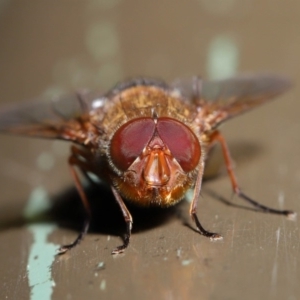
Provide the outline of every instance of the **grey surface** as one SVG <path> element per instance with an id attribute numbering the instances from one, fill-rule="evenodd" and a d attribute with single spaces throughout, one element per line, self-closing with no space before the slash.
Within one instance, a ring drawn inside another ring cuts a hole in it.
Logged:
<path id="1" fill-rule="evenodd" d="M 286 74 L 291 77 L 295 85 L 291 91 L 274 102 L 229 122 L 222 129 L 231 147 L 236 166 L 236 173 L 242 188 L 254 198 L 269 206 L 299 211 L 300 183 L 299 152 L 300 148 L 299 97 L 299 62 L 300 44 L 299 35 L 300 5 L 294 1 L 187 1 L 176 4 L 170 0 L 158 4 L 150 1 L 6 1 L 0 3 L 0 75 L 1 105 L 22 101 L 53 90 L 73 90 L 83 87 L 105 90 L 117 81 L 136 75 L 154 76 L 169 80 L 177 77 L 196 74 L 206 77 L 220 77 L 243 71 L 267 71 Z M 67 166 L 68 145 L 18 137 L 0 136 L 0 299 L 254 299 L 300 299 L 300 266 L 299 221 L 291 222 L 283 217 L 254 212 L 250 210 L 224 205 L 211 191 L 236 204 L 245 204 L 232 195 L 229 179 L 225 174 L 204 184 L 198 211 L 200 220 L 206 228 L 221 233 L 224 237 L 223 242 L 211 242 L 183 224 L 188 218 L 188 204 L 185 200 L 176 208 L 161 212 L 136 212 L 135 230 L 130 246 L 124 255 L 113 257 L 109 252 L 121 242 L 119 235 L 125 228 L 117 208 L 104 205 L 106 220 L 95 224 L 80 246 L 63 256 L 54 257 L 55 250 L 59 245 L 73 240 L 81 223 L 76 211 L 80 208 L 75 192 L 67 192 L 72 185 Z M 50 217 L 32 218 L 53 203 L 57 208 Z M 95 193 L 92 199 L 111 201 L 104 191 Z M 40 204 L 33 204 L 36 212 L 28 209 L 30 199 Z M 102 214 L 95 211 L 95 219 L 101 219 Z M 71 219 L 73 225 L 67 226 Z"/>

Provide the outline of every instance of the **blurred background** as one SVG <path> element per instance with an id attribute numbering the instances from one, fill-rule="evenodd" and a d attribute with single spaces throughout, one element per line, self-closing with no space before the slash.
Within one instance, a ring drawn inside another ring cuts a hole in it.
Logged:
<path id="1" fill-rule="evenodd" d="M 299 151 L 300 145 L 299 101 L 300 3 L 293 1 L 223 0 L 155 1 L 119 0 L 28 0 L 0 0 L 0 101 L 2 106 L 21 103 L 40 95 L 50 95 L 57 92 L 72 92 L 84 88 L 106 91 L 118 82 L 136 76 L 150 76 L 170 81 L 175 78 L 193 75 L 214 79 L 227 77 L 244 72 L 269 72 L 288 75 L 294 83 L 293 89 L 276 101 L 229 122 L 222 129 L 231 149 L 241 187 L 252 197 L 269 206 L 299 211 L 300 187 Z M 244 205 L 239 199 L 233 197 L 229 180 L 225 173 L 215 179 L 205 182 L 199 205 L 199 217 L 204 227 L 223 234 L 223 242 L 212 243 L 183 224 L 189 221 L 187 200 L 174 209 L 159 211 L 136 211 L 134 217 L 134 232 L 130 246 L 124 255 L 112 257 L 109 252 L 122 241 L 120 237 L 125 230 L 121 214 L 106 190 L 91 191 L 91 198 L 105 205 L 95 210 L 95 224 L 83 242 L 64 256 L 54 256 L 59 245 L 71 242 L 76 236 L 82 222 L 80 202 L 72 186 L 67 164 L 69 147 L 67 143 L 1 135 L 0 143 L 0 299 L 9 299 L 130 299 L 296 299 L 300 298 L 300 246 L 299 221 L 291 222 L 280 216 L 269 215 L 227 205 L 222 200 Z"/>

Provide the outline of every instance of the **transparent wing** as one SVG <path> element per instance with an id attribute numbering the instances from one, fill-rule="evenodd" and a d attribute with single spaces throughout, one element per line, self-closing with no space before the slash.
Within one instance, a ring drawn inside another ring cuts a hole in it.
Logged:
<path id="1" fill-rule="evenodd" d="M 0 131 L 6 133 L 32 136 L 44 138 L 52 138 L 70 140 L 76 141 L 77 139 L 75 132 L 81 128 L 83 120 L 88 117 L 91 110 L 101 109 L 106 99 L 102 96 L 97 96 L 97 93 L 87 92 L 82 92 L 82 93 L 53 97 L 41 97 L 27 103 L 23 103 L 6 108 L 0 109 Z"/>
<path id="2" fill-rule="evenodd" d="M 226 120 L 251 109 L 268 101 L 286 91 L 291 85 L 290 80 L 285 77 L 281 76 L 266 74 L 254 75 L 248 74 L 228 79 L 215 81 L 203 81 L 196 77 L 190 79 L 189 84 L 187 79 L 182 81 L 178 80 L 173 83 L 173 87 L 179 90 L 184 95 L 188 95 L 193 103 L 201 109 L 200 111 L 201 117 L 205 118 L 208 117 L 210 125 L 213 127 L 217 126 L 222 122 Z"/>

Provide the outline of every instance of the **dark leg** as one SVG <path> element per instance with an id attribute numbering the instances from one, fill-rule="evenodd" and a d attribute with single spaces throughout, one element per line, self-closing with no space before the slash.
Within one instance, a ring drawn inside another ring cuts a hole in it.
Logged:
<path id="1" fill-rule="evenodd" d="M 126 223 L 126 234 L 125 236 L 123 245 L 116 247 L 112 252 L 112 254 L 119 254 L 124 252 L 124 251 L 128 246 L 130 241 L 132 226 L 133 221 L 130 213 L 124 203 L 123 200 L 119 194 L 114 187 L 111 187 L 111 188 L 116 200 L 120 207 L 124 218 Z"/>
<path id="2" fill-rule="evenodd" d="M 86 234 L 89 228 L 91 217 L 91 213 L 89 204 L 85 193 L 81 183 L 77 172 L 75 168 L 76 165 L 84 170 L 83 166 L 84 162 L 83 164 L 79 159 L 78 161 L 76 150 L 81 150 L 75 147 L 72 147 L 72 154 L 69 160 L 70 171 L 75 183 L 75 185 L 82 201 L 85 211 L 86 215 L 83 228 L 75 240 L 70 244 L 65 245 L 61 246 L 58 250 L 58 254 L 63 254 L 74 247 L 78 244 L 79 244 Z"/>
<path id="3" fill-rule="evenodd" d="M 217 131 L 216 131 L 212 134 L 211 138 L 211 142 L 213 143 L 217 141 L 221 144 L 222 150 L 224 157 L 226 165 L 227 171 L 229 175 L 234 193 L 239 197 L 245 200 L 261 211 L 268 213 L 279 214 L 287 216 L 290 219 L 294 219 L 296 215 L 295 212 L 288 210 L 279 210 L 268 207 L 257 202 L 248 196 L 243 193 L 240 189 L 238 185 L 237 180 L 233 171 L 232 163 L 229 150 L 227 146 L 226 142 L 222 135 Z"/>
<path id="4" fill-rule="evenodd" d="M 197 216 L 197 207 L 199 195 L 201 190 L 203 174 L 204 166 L 204 162 L 202 162 L 200 166 L 200 167 L 195 185 L 193 198 L 191 204 L 190 209 L 190 213 L 191 217 L 195 224 L 200 234 L 210 238 L 212 240 L 217 240 L 222 239 L 222 236 L 217 233 L 210 232 L 204 229 L 199 221 L 198 217 Z"/>

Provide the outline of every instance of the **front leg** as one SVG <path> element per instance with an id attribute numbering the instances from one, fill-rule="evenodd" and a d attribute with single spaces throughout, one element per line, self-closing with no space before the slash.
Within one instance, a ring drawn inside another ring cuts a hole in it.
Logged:
<path id="1" fill-rule="evenodd" d="M 202 161 L 200 165 L 195 185 L 194 190 L 193 197 L 190 208 L 190 215 L 196 226 L 200 234 L 210 238 L 212 240 L 218 240 L 223 239 L 221 235 L 217 233 L 210 232 L 204 229 L 199 220 L 197 216 L 197 209 L 198 199 L 200 194 L 202 183 L 204 168 L 204 161 Z"/>
<path id="2" fill-rule="evenodd" d="M 223 136 L 217 131 L 216 131 L 210 136 L 211 142 L 210 140 L 211 145 L 216 142 L 219 142 L 221 146 L 228 174 L 230 178 L 233 190 L 236 195 L 240 198 L 248 202 L 255 207 L 263 212 L 284 215 L 288 217 L 288 218 L 292 220 L 296 217 L 296 213 L 290 210 L 280 210 L 268 207 L 264 205 L 259 203 L 248 196 L 242 192 L 237 182 L 237 180 L 233 170 L 232 161 L 230 155 L 230 153 L 225 140 Z"/>
<path id="3" fill-rule="evenodd" d="M 133 223 L 132 217 L 123 200 L 117 191 L 114 187 L 111 187 L 111 188 L 116 200 L 120 207 L 125 221 L 127 230 L 126 229 L 126 234 L 125 236 L 123 245 L 121 245 L 115 248 L 112 252 L 112 254 L 118 254 L 123 253 L 128 246 L 130 241 L 132 227 L 132 223 Z"/>
<path id="4" fill-rule="evenodd" d="M 88 231 L 91 219 L 91 212 L 89 203 L 78 175 L 78 171 L 76 169 L 76 165 L 83 172 L 88 172 L 87 166 L 89 165 L 85 162 L 84 162 L 79 158 L 84 152 L 80 149 L 74 146 L 71 149 L 72 153 L 69 159 L 69 165 L 72 176 L 77 190 L 79 194 L 85 210 L 85 214 L 86 214 L 84 223 L 83 227 L 81 231 L 77 237 L 72 243 L 65 245 L 61 246 L 58 250 L 58 254 L 64 254 L 69 250 L 73 248 L 80 243 Z"/>

